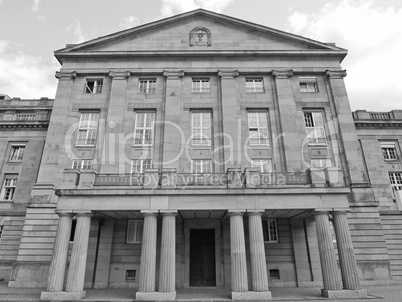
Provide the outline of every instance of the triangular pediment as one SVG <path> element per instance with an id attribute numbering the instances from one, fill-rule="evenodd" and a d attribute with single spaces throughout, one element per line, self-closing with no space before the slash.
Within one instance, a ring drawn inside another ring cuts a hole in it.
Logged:
<path id="1" fill-rule="evenodd" d="M 345 52 L 345 50 L 336 46 L 316 41 L 256 24 L 204 10 L 200 9 L 133 28 L 62 49 L 55 52 L 56 56 L 65 53 L 108 53 L 145 52 L 151 51 L 166 52 L 240 51 L 314 51 Z"/>

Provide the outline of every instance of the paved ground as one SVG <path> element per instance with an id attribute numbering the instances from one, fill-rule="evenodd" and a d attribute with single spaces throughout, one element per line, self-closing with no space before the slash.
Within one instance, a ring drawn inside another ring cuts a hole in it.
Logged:
<path id="1" fill-rule="evenodd" d="M 315 302 L 322 301 L 327 301 L 360 302 L 364 301 L 377 302 L 402 302 L 402 285 L 393 285 L 391 286 L 376 286 L 366 287 L 369 297 L 366 299 L 355 299 L 333 300 L 320 297 L 320 288 L 271 288 L 273 298 L 272 301 L 311 301 Z M 210 302 L 215 301 L 230 301 L 230 291 L 213 288 L 193 288 L 187 289 L 177 290 L 177 301 L 206 301 Z M 134 301 L 135 291 L 130 289 L 106 289 L 98 290 L 88 289 L 86 297 L 81 301 L 107 301 L 120 302 Z M 43 289 L 9 288 L 4 285 L 0 285 L 0 301 L 19 301 L 23 302 L 34 301 L 39 301 L 40 294 Z"/>

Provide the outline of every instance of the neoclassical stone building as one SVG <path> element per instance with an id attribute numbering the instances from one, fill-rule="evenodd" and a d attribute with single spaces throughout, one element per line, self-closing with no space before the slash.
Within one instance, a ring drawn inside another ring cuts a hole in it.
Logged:
<path id="1" fill-rule="evenodd" d="M 381 130 L 377 140 L 361 126 L 361 112 L 352 114 L 343 79 L 347 74 L 339 65 L 348 52 L 332 43 L 324 43 L 200 9 L 57 50 L 55 54 L 62 67 L 56 74 L 59 82 L 38 174 L 25 210 L 25 217 L 18 254 L 12 268 L 8 286 L 46 287 L 41 299 L 79 299 L 85 296 L 85 288 L 132 288 L 137 300 L 176 300 L 176 290 L 194 287 L 216 287 L 230 290 L 232 299 L 266 300 L 271 298 L 270 286 L 320 286 L 325 297 L 366 296 L 359 282 L 395 282 L 402 279 L 398 269 L 397 245 L 392 247 L 393 233 L 388 234 L 383 222 L 400 216 L 389 181 L 391 174 L 396 185 L 401 179 L 387 170 L 390 164 L 399 172 L 398 122 L 393 123 L 392 137 Z M 392 154 L 393 145 L 396 157 L 384 162 L 381 176 L 374 172 L 385 151 Z M 376 161 L 368 160 L 375 148 Z M 392 118 L 400 119 L 397 111 Z"/>

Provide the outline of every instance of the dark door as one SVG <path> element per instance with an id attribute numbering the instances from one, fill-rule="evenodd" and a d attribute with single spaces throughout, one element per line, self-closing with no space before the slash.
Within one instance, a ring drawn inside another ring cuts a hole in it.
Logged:
<path id="1" fill-rule="evenodd" d="M 190 229 L 190 286 L 216 286 L 215 256 L 215 229 Z"/>

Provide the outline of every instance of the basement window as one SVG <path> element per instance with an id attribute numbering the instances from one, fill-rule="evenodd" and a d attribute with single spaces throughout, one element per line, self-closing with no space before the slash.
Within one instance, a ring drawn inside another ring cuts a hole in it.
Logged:
<path id="1" fill-rule="evenodd" d="M 280 274 L 279 269 L 270 269 L 269 271 L 270 279 L 280 279 Z"/>
<path id="2" fill-rule="evenodd" d="M 126 270 L 126 281 L 134 281 L 136 278 L 136 270 Z"/>

